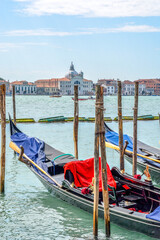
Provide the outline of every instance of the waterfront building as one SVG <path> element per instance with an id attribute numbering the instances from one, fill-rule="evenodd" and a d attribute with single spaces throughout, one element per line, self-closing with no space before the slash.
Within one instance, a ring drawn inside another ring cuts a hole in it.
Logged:
<path id="1" fill-rule="evenodd" d="M 114 80 L 116 79 L 101 79 L 97 81 L 99 82 L 98 83 L 102 85 L 104 88 L 104 94 L 107 95 L 113 95 L 117 93 L 117 81 L 120 79 Z M 122 82 L 122 94 L 126 96 L 134 95 L 135 89 L 135 87 L 134 82 L 127 80 L 123 81 Z M 146 93 L 146 84 L 144 82 L 140 82 L 139 85 L 139 95 L 145 95 Z"/>
<path id="2" fill-rule="evenodd" d="M 136 81 L 140 82 L 138 83 L 140 84 L 144 84 L 146 87 L 145 91 L 147 95 L 160 95 L 160 79 L 140 79 Z"/>
<path id="3" fill-rule="evenodd" d="M 55 95 L 60 94 L 60 91 L 58 87 L 58 79 L 41 79 L 43 80 L 38 80 L 35 82 L 37 89 L 37 94 L 40 95 Z"/>
<path id="4" fill-rule="evenodd" d="M 135 82 L 129 81 L 130 80 L 126 80 L 121 84 L 123 84 L 122 93 L 124 95 L 134 95 L 135 91 Z M 139 86 L 139 95 L 145 95 L 146 93 L 146 87 L 145 83 L 141 83 L 140 81 Z"/>
<path id="5" fill-rule="evenodd" d="M 107 95 L 113 95 L 117 93 L 117 81 L 119 80 L 111 79 L 100 79 L 99 78 L 98 83 L 104 87 L 104 94 Z"/>
<path id="6" fill-rule="evenodd" d="M 11 89 L 9 81 L 7 81 L 2 78 L 0 78 L 0 85 L 1 85 L 5 84 L 6 88 L 6 95 L 11 95 Z"/>
<path id="7" fill-rule="evenodd" d="M 82 71 L 81 70 L 79 74 L 77 71 L 75 71 L 73 63 L 72 62 L 68 73 L 66 74 L 65 78 L 69 79 L 69 83 L 68 82 L 67 85 L 70 84 L 69 85 L 70 89 L 70 94 L 73 95 L 74 93 L 74 85 L 78 85 L 78 89 L 79 95 L 87 95 L 91 93 L 92 93 L 93 89 L 93 81 L 89 80 L 83 78 L 83 74 L 84 75 Z M 63 83 L 62 87 L 63 86 L 62 94 L 64 94 L 68 93 L 67 88 L 67 86 L 65 87 Z"/>
<path id="8" fill-rule="evenodd" d="M 115 91 L 115 86 L 113 85 L 106 85 L 102 84 L 102 85 L 104 88 L 104 95 L 114 95 Z"/>
<path id="9" fill-rule="evenodd" d="M 72 62 L 68 73 L 62 78 L 58 78 L 44 79 L 35 81 L 36 87 L 37 85 L 37 91 L 38 93 L 43 92 L 45 92 L 44 88 L 51 88 L 53 89 L 48 92 L 50 95 L 52 91 L 58 91 L 63 95 L 73 95 L 74 93 L 74 85 L 78 85 L 79 96 L 80 95 L 85 95 L 92 94 L 93 92 L 93 81 L 85 79 L 84 79 L 82 70 L 79 74 L 77 71 L 75 71 L 73 63 Z"/>
<path id="10" fill-rule="evenodd" d="M 35 84 L 31 82 L 23 81 L 15 81 L 10 84 L 15 86 L 15 93 L 19 95 L 35 95 L 37 91 L 37 88 Z"/>
<path id="11" fill-rule="evenodd" d="M 127 80 L 125 80 L 124 82 L 123 80 L 122 87 L 123 85 L 122 90 L 122 94 L 125 95 L 134 95 L 135 86 L 134 82 Z"/>

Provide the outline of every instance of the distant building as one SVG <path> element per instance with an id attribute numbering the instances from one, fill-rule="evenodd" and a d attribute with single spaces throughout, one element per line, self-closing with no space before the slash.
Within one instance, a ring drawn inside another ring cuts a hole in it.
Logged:
<path id="1" fill-rule="evenodd" d="M 113 95 L 117 93 L 117 86 L 118 78 L 117 80 L 113 79 L 101 79 L 97 81 L 99 82 L 98 83 L 102 85 L 104 88 L 104 94 L 107 95 Z M 126 96 L 134 95 L 135 90 L 135 86 L 134 82 L 127 80 L 123 81 L 122 82 L 122 94 Z M 143 81 L 142 84 L 140 81 L 139 86 L 139 95 L 145 95 L 146 93 L 146 85 Z"/>
<path id="2" fill-rule="evenodd" d="M 140 79 L 136 81 L 139 82 L 139 86 L 141 84 L 145 85 L 145 93 L 148 95 L 160 95 L 160 79 Z"/>
<path id="3" fill-rule="evenodd" d="M 0 85 L 1 85 L 5 84 L 6 88 L 6 95 L 10 95 L 11 93 L 11 91 L 10 82 L 5 80 L 2 78 L 0 78 Z"/>
<path id="4" fill-rule="evenodd" d="M 52 94 L 55 92 L 59 92 L 63 95 L 73 95 L 74 93 L 74 85 L 78 85 L 79 96 L 80 95 L 87 95 L 93 93 L 93 81 L 89 80 L 83 78 L 83 72 L 78 73 L 75 71 L 73 63 L 72 62 L 69 71 L 64 78 L 55 78 L 39 80 L 35 81 L 35 83 L 37 87 L 37 93 L 44 93 L 45 95 L 45 88 L 48 88 L 48 90 L 47 94 Z"/>
<path id="5" fill-rule="evenodd" d="M 134 95 L 135 87 L 134 82 L 128 81 L 130 80 L 126 80 L 122 82 L 122 87 L 123 85 L 122 90 L 122 94 L 125 95 Z"/>
<path id="6" fill-rule="evenodd" d="M 134 95 L 135 91 L 135 82 L 129 81 L 130 80 L 126 80 L 122 82 L 122 86 L 123 86 L 122 90 L 122 94 L 125 95 Z M 145 95 L 146 91 L 146 85 L 143 83 L 139 83 L 139 95 Z"/>
<path id="7" fill-rule="evenodd" d="M 56 95 L 60 93 L 60 91 L 58 87 L 58 79 L 44 79 L 42 80 L 38 80 L 35 82 L 37 89 L 37 94 L 40 95 Z"/>
<path id="8" fill-rule="evenodd" d="M 37 88 L 35 84 L 31 82 L 23 81 L 15 81 L 10 84 L 15 86 L 15 93 L 19 95 L 35 95 L 37 91 Z"/>
<path id="9" fill-rule="evenodd" d="M 99 78 L 98 83 L 104 87 L 104 94 L 107 95 L 115 95 L 113 94 L 117 93 L 117 80 L 111 79 L 100 79 Z"/>

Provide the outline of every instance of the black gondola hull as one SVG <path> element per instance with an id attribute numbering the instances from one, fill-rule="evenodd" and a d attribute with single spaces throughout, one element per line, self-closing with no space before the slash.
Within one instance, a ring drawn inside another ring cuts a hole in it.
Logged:
<path id="1" fill-rule="evenodd" d="M 145 217 L 145 214 L 135 212 L 131 210 L 126 209 L 116 206 L 110 205 L 110 212 L 111 222 L 131 230 L 137 231 L 155 238 L 160 238 L 160 223 L 156 221 L 149 219 Z M 60 188 L 48 182 L 44 178 L 40 176 L 35 172 L 33 168 L 30 168 L 36 175 L 45 187 L 51 194 L 53 196 L 55 196 L 70 204 L 82 209 L 92 214 L 93 212 L 93 201 L 85 199 L 85 198 L 76 195 L 71 192 L 66 190 L 62 188 Z M 104 213 L 103 206 L 99 204 L 99 208 L 98 209 L 99 213 L 99 217 L 104 218 Z"/>
<path id="2" fill-rule="evenodd" d="M 143 173 L 146 168 L 146 165 L 150 166 L 149 167 L 149 172 L 151 176 L 152 180 L 153 181 L 158 184 L 160 184 L 160 169 L 148 163 L 144 163 L 140 160 L 142 159 L 137 158 L 137 167 L 139 171 Z M 129 155 L 124 154 L 125 159 L 132 164 L 132 157 L 128 156 Z"/>

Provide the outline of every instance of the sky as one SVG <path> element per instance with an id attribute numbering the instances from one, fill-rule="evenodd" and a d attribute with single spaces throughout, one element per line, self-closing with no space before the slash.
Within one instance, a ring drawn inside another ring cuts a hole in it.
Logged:
<path id="1" fill-rule="evenodd" d="M 135 80 L 145 78 L 160 78 L 160 0 L 0 0 L 0 77 L 11 82 L 17 80 L 19 81 L 24 80 L 31 82 L 41 79 L 58 78 L 63 77 L 68 73 L 71 62 L 73 62 L 77 72 L 84 71 L 84 78 L 97 82 L 98 79 L 105 79 Z"/>

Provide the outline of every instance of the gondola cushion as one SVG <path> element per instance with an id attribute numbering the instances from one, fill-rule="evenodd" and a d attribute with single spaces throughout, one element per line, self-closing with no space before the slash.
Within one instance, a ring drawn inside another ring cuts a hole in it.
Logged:
<path id="1" fill-rule="evenodd" d="M 64 178 L 66 178 L 66 172 L 70 170 L 73 175 L 74 179 L 74 183 L 76 186 L 77 187 L 88 187 L 92 182 L 94 175 L 94 158 L 90 158 L 82 161 L 75 161 L 65 164 L 64 169 Z M 108 164 L 106 164 L 107 170 L 107 181 L 108 185 L 109 185 L 116 188 L 116 183 L 113 177 Z M 101 158 L 99 158 L 99 190 L 102 191 L 102 183 L 101 166 Z"/>

